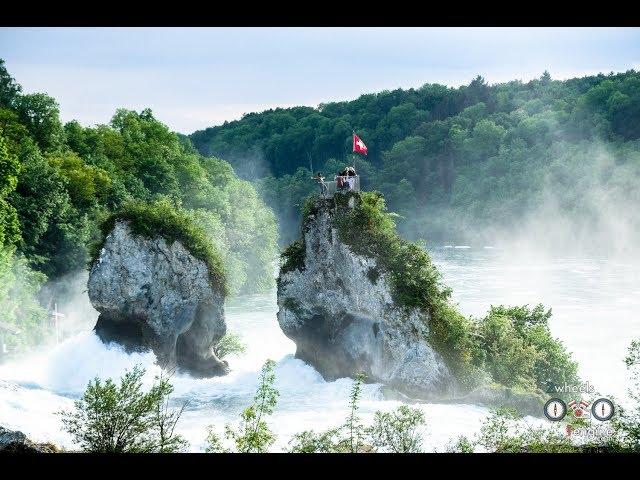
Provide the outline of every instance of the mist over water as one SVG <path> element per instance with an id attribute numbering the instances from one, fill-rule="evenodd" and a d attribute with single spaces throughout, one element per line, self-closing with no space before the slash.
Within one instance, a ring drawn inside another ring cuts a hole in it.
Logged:
<path id="1" fill-rule="evenodd" d="M 626 379 L 622 358 L 631 339 L 638 336 L 640 324 L 635 314 L 640 306 L 640 281 L 636 264 L 581 257 L 525 256 L 517 252 L 496 248 L 473 248 L 462 245 L 433 248 L 430 253 L 448 285 L 453 288 L 453 299 L 466 315 L 483 316 L 491 304 L 542 304 L 553 309 L 551 332 L 563 340 L 578 362 L 581 376 L 604 394 L 624 395 Z M 273 451 L 284 449 L 292 434 L 308 429 L 321 429 L 340 425 L 346 416 L 348 395 L 352 382 L 348 378 L 326 383 L 312 367 L 294 358 L 295 344 L 283 335 L 277 323 L 275 291 L 267 294 L 231 298 L 226 307 L 228 329 L 241 335 L 248 349 L 244 355 L 228 359 L 233 370 L 228 376 L 209 379 L 194 379 L 180 374 L 173 377 L 175 403 L 189 402 L 178 428 L 190 442 L 192 451 L 203 451 L 207 425 L 215 424 L 221 434 L 225 422 L 237 422 L 238 414 L 252 401 L 262 364 L 268 358 L 276 360 L 276 387 L 280 392 L 277 409 L 270 422 L 279 437 Z M 84 331 L 65 340 L 54 348 L 0 366 L 0 424 L 23 431 L 37 440 L 51 440 L 69 448 L 73 447 L 54 412 L 70 407 L 94 376 L 119 378 L 125 370 L 141 363 L 147 370 L 145 381 L 150 384 L 159 371 L 152 353 L 125 354 L 119 346 L 102 344 L 87 325 Z M 478 406 L 419 403 L 427 419 L 424 449 L 442 451 L 448 442 L 460 435 L 473 436 L 488 413 L 487 409 Z M 383 399 L 380 384 L 367 384 L 363 389 L 361 412 L 365 422 L 371 421 L 375 410 L 391 410 L 400 403 Z"/>
<path id="2" fill-rule="evenodd" d="M 525 255 L 520 252 L 497 248 L 476 248 L 472 249 L 438 248 L 430 252 L 443 275 L 445 283 L 453 288 L 452 300 L 458 303 L 463 313 L 477 317 L 484 316 L 491 305 L 534 305 L 541 303 L 553 311 L 550 323 L 551 332 L 562 340 L 579 365 L 579 373 L 584 381 L 589 381 L 604 393 L 623 397 L 626 393 L 626 372 L 622 361 L 632 340 L 640 337 L 640 319 L 637 314 L 640 309 L 640 263 L 634 259 L 626 261 L 579 256 L 555 255 L 549 252 Z"/>

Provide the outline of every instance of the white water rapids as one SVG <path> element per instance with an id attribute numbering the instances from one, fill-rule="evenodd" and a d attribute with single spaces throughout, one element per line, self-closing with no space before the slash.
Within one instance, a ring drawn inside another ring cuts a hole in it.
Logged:
<path id="1" fill-rule="evenodd" d="M 624 396 L 627 383 L 622 359 L 631 340 L 640 337 L 640 275 L 633 263 L 584 258 L 510 258 L 508 252 L 484 248 L 442 248 L 431 252 L 462 311 L 473 316 L 484 315 L 490 304 L 542 304 L 553 309 L 552 332 L 560 337 L 579 363 L 581 376 L 604 394 Z M 194 379 L 184 376 L 173 376 L 175 402 L 189 401 L 178 428 L 189 442 L 191 451 L 203 451 L 207 425 L 215 424 L 221 434 L 225 422 L 235 422 L 241 410 L 251 403 L 262 364 L 268 357 L 276 361 L 276 386 L 280 393 L 276 410 L 269 422 L 278 437 L 274 452 L 284 449 L 292 434 L 307 429 L 321 429 L 341 424 L 347 413 L 347 399 L 351 383 L 348 378 L 326 383 L 312 367 L 293 357 L 295 345 L 282 334 L 277 323 L 275 291 L 269 294 L 241 297 L 230 300 L 226 308 L 228 330 L 242 335 L 247 351 L 243 356 L 229 358 L 232 371 L 226 378 Z M 147 369 L 149 383 L 157 371 L 152 353 L 127 355 L 120 348 L 104 346 L 87 327 L 86 331 L 69 338 L 54 348 L 0 366 L 0 425 L 21 430 L 37 441 L 49 440 L 73 449 L 70 438 L 63 432 L 56 411 L 70 407 L 94 376 L 118 378 L 127 369 L 142 363 Z M 479 406 L 420 403 L 427 420 L 424 438 L 424 451 L 442 451 L 447 443 L 459 435 L 474 436 L 488 410 Z M 360 412 L 366 423 L 375 411 L 395 408 L 400 402 L 383 400 L 378 384 L 364 385 Z"/>

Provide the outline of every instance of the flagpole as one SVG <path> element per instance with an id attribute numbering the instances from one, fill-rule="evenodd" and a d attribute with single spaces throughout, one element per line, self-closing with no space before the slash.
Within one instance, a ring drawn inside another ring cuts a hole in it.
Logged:
<path id="1" fill-rule="evenodd" d="M 355 168 L 355 154 L 352 150 L 352 166 L 354 170 L 354 172 L 356 171 Z M 355 138 L 355 130 L 352 129 L 352 145 Z M 353 146 L 352 149 L 353 151 Z"/>

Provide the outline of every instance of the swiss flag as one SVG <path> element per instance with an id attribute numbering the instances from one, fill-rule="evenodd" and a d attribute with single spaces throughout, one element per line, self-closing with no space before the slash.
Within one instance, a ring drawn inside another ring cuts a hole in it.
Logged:
<path id="1" fill-rule="evenodd" d="M 366 155 L 367 155 L 367 148 L 363 141 L 354 133 L 353 134 L 353 152 L 356 153 L 360 153 Z"/>

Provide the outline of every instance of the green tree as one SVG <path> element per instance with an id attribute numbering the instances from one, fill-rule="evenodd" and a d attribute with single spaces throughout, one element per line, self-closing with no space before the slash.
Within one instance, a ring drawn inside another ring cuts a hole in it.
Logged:
<path id="1" fill-rule="evenodd" d="M 13 108 L 21 92 L 21 86 L 15 82 L 15 79 L 10 75 L 5 66 L 5 61 L 0 58 L 0 108 Z"/>
<path id="2" fill-rule="evenodd" d="M 370 440 L 373 447 L 376 448 L 386 449 L 393 453 L 417 453 L 421 452 L 422 446 L 422 436 L 418 429 L 425 424 L 424 414 L 421 410 L 412 408 L 406 405 L 402 405 L 395 410 L 390 412 L 376 412 L 374 418 L 374 422 L 367 430 L 367 435 Z"/>
<path id="3" fill-rule="evenodd" d="M 214 349 L 216 356 L 221 359 L 233 355 L 240 355 L 246 351 L 246 345 L 242 341 L 240 334 L 226 333 L 218 342 L 215 346 Z"/>
<path id="4" fill-rule="evenodd" d="M 551 317 L 551 309 L 547 310 L 540 304 L 532 309 L 525 305 L 517 307 L 491 306 L 489 314 L 478 322 L 478 336 L 481 353 L 478 358 L 482 358 L 485 366 L 496 381 L 508 386 L 516 386 L 548 392 L 553 391 L 555 386 L 564 385 L 576 385 L 580 382 L 577 373 L 577 363 L 571 359 L 571 355 L 560 340 L 552 336 L 548 326 L 548 321 Z"/>
<path id="5" fill-rule="evenodd" d="M 0 322 L 14 327 L 18 334 L 6 336 L 7 347 L 13 351 L 24 352 L 33 347 L 45 343 L 50 337 L 51 333 L 48 322 L 48 313 L 38 302 L 37 295 L 47 276 L 30 268 L 25 258 L 15 253 L 13 248 L 5 247 L 0 247 Z"/>
<path id="6" fill-rule="evenodd" d="M 160 376 L 146 393 L 143 389 L 144 368 L 137 366 L 130 371 L 125 372 L 118 386 L 110 379 L 103 381 L 97 377 L 89 383 L 81 399 L 75 401 L 73 410 L 59 412 L 63 427 L 83 451 L 101 453 L 132 453 L 175 452 L 180 451 L 186 447 L 184 439 L 175 433 L 175 427 L 183 410 L 170 411 L 168 400 L 173 388 L 166 377 Z"/>
<path id="7" fill-rule="evenodd" d="M 6 142 L 0 129 L 0 249 L 4 245 L 13 245 L 20 239 L 20 231 L 16 209 L 7 201 L 8 195 L 15 190 L 20 169 L 20 165 L 16 156 L 10 153 L 7 148 Z"/>
<path id="8" fill-rule="evenodd" d="M 16 109 L 21 121 L 25 125 L 36 142 L 43 151 L 47 151 L 55 149 L 62 145 L 64 141 L 64 131 L 61 123 L 59 119 L 59 108 L 57 102 L 51 97 L 42 93 L 36 93 L 18 96 Z"/>
<path id="9" fill-rule="evenodd" d="M 73 206 L 66 187 L 66 181 L 57 168 L 45 160 L 35 146 L 31 146 L 24 150 L 21 160 L 22 166 L 18 180 L 16 191 L 11 194 L 10 201 L 17 211 L 23 239 L 19 247 L 20 252 L 24 254 L 33 265 L 50 277 L 56 276 L 83 268 L 87 260 L 87 250 L 86 246 L 90 239 L 91 225 L 87 215 L 80 212 Z"/>

